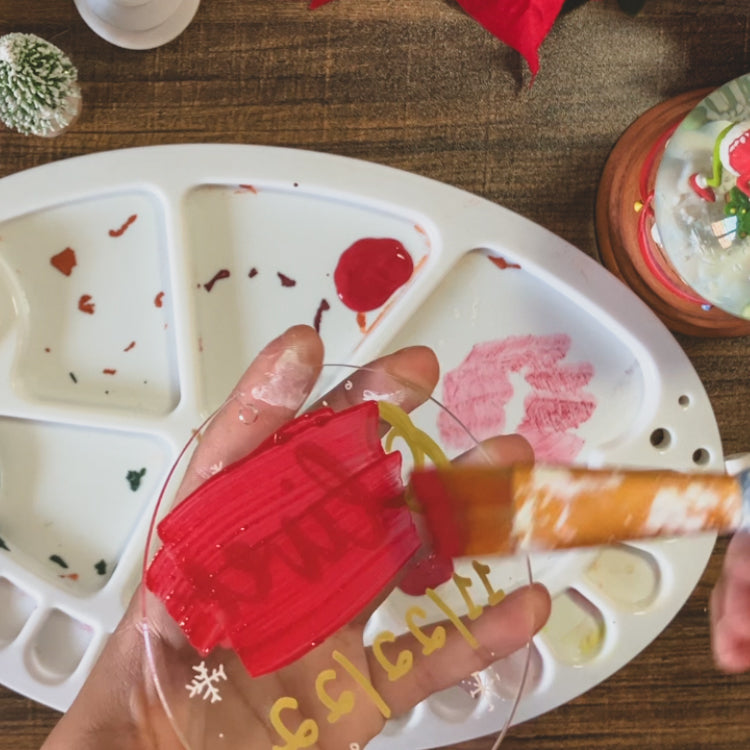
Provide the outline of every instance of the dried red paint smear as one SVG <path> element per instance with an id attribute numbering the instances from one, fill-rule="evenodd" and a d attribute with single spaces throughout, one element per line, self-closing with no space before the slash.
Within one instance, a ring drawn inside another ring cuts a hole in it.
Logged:
<path id="1" fill-rule="evenodd" d="M 258 192 L 257 188 L 250 184 L 241 184 L 240 183 L 239 188 L 241 192 L 251 192 L 249 193 L 257 194 Z"/>
<path id="2" fill-rule="evenodd" d="M 211 292 L 216 282 L 223 279 L 229 278 L 231 274 L 229 270 L 225 269 L 221 269 L 207 282 L 203 285 L 205 289 L 209 292 Z"/>
<path id="3" fill-rule="evenodd" d="M 158 308 L 164 307 L 163 306 L 164 291 L 160 291 L 155 297 L 154 300 L 154 305 Z"/>
<path id="4" fill-rule="evenodd" d="M 330 305 L 327 300 L 323 298 L 320 303 L 315 314 L 314 319 L 314 327 L 315 331 L 319 333 L 322 320 L 322 313 L 330 309 Z"/>
<path id="5" fill-rule="evenodd" d="M 136 343 L 135 341 L 131 341 L 129 345 L 126 347 L 125 347 L 123 351 L 126 352 L 130 351 L 131 350 L 135 347 Z"/>
<path id="6" fill-rule="evenodd" d="M 345 305 L 356 312 L 367 312 L 382 306 L 395 291 L 408 281 L 414 270 L 413 260 L 401 242 L 392 238 L 365 238 L 357 241 L 342 253 L 334 273 L 334 280 L 338 296 Z"/>
<path id="7" fill-rule="evenodd" d="M 77 265 L 77 260 L 75 252 L 72 248 L 66 247 L 64 250 L 50 258 L 50 263 L 58 270 L 66 276 L 70 276 L 74 267 Z"/>
<path id="8" fill-rule="evenodd" d="M 78 308 L 79 310 L 88 314 L 94 314 L 95 310 L 95 306 L 93 302 L 91 302 L 92 296 L 87 294 L 80 297 L 78 303 Z"/>
<path id="9" fill-rule="evenodd" d="M 519 269 L 521 268 L 520 264 L 507 262 L 503 257 L 499 256 L 493 256 L 489 255 L 488 258 L 492 263 L 502 270 L 509 269 L 507 268 Z"/>
<path id="10" fill-rule="evenodd" d="M 403 498 L 400 453 L 384 453 L 378 432 L 379 416 L 376 402 L 369 401 L 338 413 L 325 408 L 293 420 L 243 460 L 217 473 L 168 515 L 157 528 L 164 545 L 147 569 L 146 584 L 159 598 L 195 648 L 204 656 L 218 645 L 235 649 L 251 676 L 266 674 L 294 661 L 343 626 L 375 598 L 419 548 L 420 541 Z"/>
<path id="11" fill-rule="evenodd" d="M 286 275 L 280 272 L 276 272 L 281 282 L 282 286 L 287 287 L 291 287 L 295 286 L 297 282 L 293 279 Z"/>
<path id="12" fill-rule="evenodd" d="M 597 402 L 593 395 L 585 390 L 595 371 L 590 362 L 570 363 L 564 361 L 571 345 L 571 338 L 566 334 L 541 335 L 512 336 L 505 339 L 477 344 L 459 366 L 445 375 L 443 383 L 443 403 L 466 427 L 460 427 L 446 412 L 438 415 L 438 426 L 443 443 L 447 446 L 460 449 L 470 448 L 473 444 L 468 432 L 480 440 L 513 429 L 524 436 L 533 446 L 537 459 L 553 462 L 566 463 L 572 461 L 583 447 L 584 440 L 572 431 L 588 420 L 594 412 Z M 515 394 L 510 377 L 513 373 L 521 375 L 532 391 L 524 398 L 524 416 L 516 427 L 506 427 L 505 407 Z"/>
<path id="13" fill-rule="evenodd" d="M 256 267 L 252 267 L 248 273 L 248 277 L 250 278 L 254 278 L 258 273 L 258 271 Z"/>
<path id="14" fill-rule="evenodd" d="M 118 229 L 109 229 L 109 237 L 118 237 L 122 236 L 125 232 L 138 218 L 137 214 L 132 214 Z"/>
<path id="15" fill-rule="evenodd" d="M 106 368 L 102 370 L 103 374 L 112 375 L 116 374 L 117 370 L 115 369 L 110 368 Z"/>

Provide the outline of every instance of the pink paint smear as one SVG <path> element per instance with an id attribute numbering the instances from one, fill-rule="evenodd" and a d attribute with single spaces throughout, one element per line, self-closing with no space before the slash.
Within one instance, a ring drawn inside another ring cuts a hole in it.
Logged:
<path id="1" fill-rule="evenodd" d="M 572 431 L 590 419 L 597 405 L 594 396 L 584 390 L 595 372 L 590 362 L 572 364 L 563 362 L 571 345 L 571 338 L 564 333 L 544 336 L 512 336 L 505 339 L 477 344 L 459 366 L 445 375 L 443 382 L 443 403 L 479 441 L 506 432 L 506 406 L 514 396 L 514 390 L 509 378 L 510 373 L 520 373 L 533 391 L 524 399 L 524 416 L 514 431 L 524 436 L 531 444 L 538 460 L 565 463 L 573 460 L 584 446 L 584 440 Z M 447 447 L 464 450 L 472 447 L 473 443 L 462 427 L 445 412 L 438 417 L 438 427 L 442 441 Z"/>

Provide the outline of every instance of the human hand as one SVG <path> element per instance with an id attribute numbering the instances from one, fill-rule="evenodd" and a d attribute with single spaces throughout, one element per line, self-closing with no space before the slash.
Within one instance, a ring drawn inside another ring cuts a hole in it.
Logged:
<path id="1" fill-rule="evenodd" d="M 348 689 L 355 697 L 354 709 L 333 724 L 327 720 L 328 709 L 316 699 L 316 676 L 331 665 L 334 652 L 342 652 L 371 683 L 395 717 L 403 713 L 434 692 L 450 686 L 521 647 L 547 620 L 550 603 L 545 588 L 531 585 L 516 591 L 466 625 L 482 646 L 473 649 L 455 628 L 446 628 L 445 646 L 426 657 L 411 633 L 384 647 L 384 652 L 395 661 L 405 649 L 414 655 L 411 669 L 396 681 L 389 680 L 370 650 L 362 645 L 365 623 L 374 606 L 298 660 L 272 674 L 245 679 L 241 687 L 243 750 L 269 750 L 280 742 L 278 730 L 269 719 L 268 705 L 278 696 L 289 695 L 299 701 L 301 711 L 285 710 L 285 726 L 298 727 L 304 718 L 314 721 L 321 734 L 314 745 L 297 745 L 325 750 L 363 746 L 383 728 L 385 718 L 354 681 L 342 676 L 330 688 L 337 697 Z M 146 658 L 139 601 L 137 594 L 74 704 L 50 736 L 43 750 L 102 748 L 137 750 L 177 749 L 183 746 L 153 689 Z M 191 460 L 179 490 L 178 501 L 191 493 L 219 466 L 227 466 L 248 454 L 295 415 L 317 380 L 323 360 L 323 345 L 312 329 L 299 325 L 269 344 L 249 367 L 228 401 L 207 428 Z M 400 406 L 408 411 L 418 406 L 417 391 L 429 395 L 438 380 L 438 367 L 433 353 L 425 347 L 411 347 L 382 358 L 351 377 L 354 388 L 335 387 L 324 399 L 334 411 L 348 407 L 365 389 L 397 398 L 405 380 L 418 387 L 401 396 Z M 533 454 L 522 438 L 512 436 L 488 441 L 484 452 L 500 463 L 528 462 Z M 165 641 L 176 642 L 182 635 L 163 609 L 148 630 L 160 632 Z M 186 647 L 183 653 L 188 669 L 195 663 L 195 652 Z M 225 653 L 229 665 L 242 669 L 231 652 Z M 184 691 L 184 679 L 177 689 Z"/>
<path id="2" fill-rule="evenodd" d="M 715 661 L 719 668 L 729 673 L 736 673 L 750 670 L 750 532 L 740 531 L 731 539 L 724 560 L 722 573 L 712 593 L 710 602 L 712 647 Z"/>

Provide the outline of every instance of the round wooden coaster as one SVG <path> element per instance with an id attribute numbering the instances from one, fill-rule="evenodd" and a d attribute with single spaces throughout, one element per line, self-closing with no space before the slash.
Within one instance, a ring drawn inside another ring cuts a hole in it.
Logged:
<path id="1" fill-rule="evenodd" d="M 662 155 L 665 138 L 712 89 L 703 89 L 682 94 L 650 109 L 629 126 L 615 145 L 605 165 L 597 194 L 596 207 L 596 229 L 600 258 L 605 267 L 624 281 L 648 304 L 671 330 L 698 336 L 750 336 L 750 321 L 732 315 L 714 307 L 701 306 L 700 302 L 688 299 L 699 296 L 688 287 L 668 265 L 660 267 L 668 281 L 657 278 L 644 259 L 639 242 L 639 210 L 643 210 L 642 180 L 646 180 L 651 188 Z"/>

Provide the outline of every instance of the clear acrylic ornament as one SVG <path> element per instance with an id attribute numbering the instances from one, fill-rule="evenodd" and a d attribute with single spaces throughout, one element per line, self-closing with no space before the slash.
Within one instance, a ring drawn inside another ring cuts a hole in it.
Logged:
<path id="1" fill-rule="evenodd" d="M 529 668 L 533 616 L 520 589 L 532 581 L 527 557 L 436 560 L 418 539 L 418 550 L 409 547 L 404 521 L 419 527 L 419 513 L 412 513 L 400 497 L 395 508 L 381 477 L 396 470 L 398 483 L 406 483 L 413 466 L 457 458 L 441 447 L 441 429 L 466 429 L 440 403 L 416 385 L 376 371 L 344 365 L 325 365 L 309 419 L 319 422 L 306 432 L 279 430 L 259 455 L 277 450 L 276 457 L 262 459 L 254 482 L 240 482 L 248 496 L 260 494 L 269 483 L 276 487 L 253 511 L 239 511 L 236 502 L 223 514 L 220 501 L 196 510 L 195 523 L 185 522 L 185 536 L 171 550 L 169 521 L 177 484 L 188 458 L 182 458 L 155 511 L 144 562 L 144 578 L 158 594 L 142 586 L 140 604 L 147 655 L 146 686 L 159 716 L 165 715 L 183 745 L 191 750 L 227 749 L 278 750 L 311 747 L 350 750 L 384 747 L 433 747 L 439 724 L 466 721 L 478 713 L 491 714 L 497 731 L 487 738 L 487 749 L 498 747 L 514 715 Z M 232 409 L 241 422 L 253 423 L 256 413 L 251 401 L 231 399 L 221 409 Z M 232 469 L 216 466 L 207 478 L 220 498 Z M 476 444 L 461 460 L 490 461 L 489 452 Z M 198 604 L 175 606 L 173 597 L 190 597 L 199 590 Z M 416 696 L 425 679 L 432 680 L 432 694 Z M 170 555 L 169 565 L 154 564 L 155 559 Z"/>

